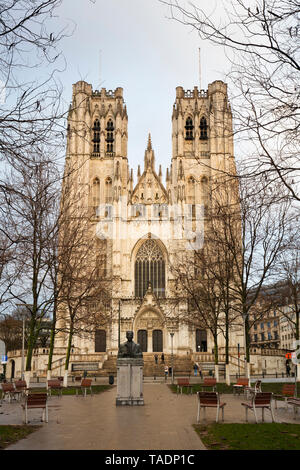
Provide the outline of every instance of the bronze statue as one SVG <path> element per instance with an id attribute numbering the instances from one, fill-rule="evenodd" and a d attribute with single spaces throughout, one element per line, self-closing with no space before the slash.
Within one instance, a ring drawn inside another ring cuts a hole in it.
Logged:
<path id="1" fill-rule="evenodd" d="M 118 354 L 118 358 L 142 358 L 143 354 L 140 345 L 134 342 L 133 341 L 133 331 L 127 331 L 126 334 L 127 342 L 121 344 L 119 348 Z"/>

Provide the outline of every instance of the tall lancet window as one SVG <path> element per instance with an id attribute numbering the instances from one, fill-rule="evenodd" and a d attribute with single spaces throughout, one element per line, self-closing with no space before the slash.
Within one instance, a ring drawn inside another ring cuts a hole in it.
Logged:
<path id="1" fill-rule="evenodd" d="M 185 127 L 186 131 L 185 140 L 193 140 L 193 131 L 194 127 L 192 118 L 190 117 L 188 117 L 186 121 L 186 123 Z"/>
<path id="2" fill-rule="evenodd" d="M 138 251 L 135 263 L 135 297 L 139 298 L 143 298 L 148 288 L 150 282 L 154 293 L 158 297 L 165 297 L 165 260 L 160 248 L 155 240 L 149 239 L 144 242 Z"/>
<path id="3" fill-rule="evenodd" d="M 109 204 L 112 203 L 113 196 L 112 191 L 112 181 L 110 177 L 108 177 L 105 182 L 105 203 Z"/>
<path id="4" fill-rule="evenodd" d="M 94 122 L 94 125 L 92 130 L 93 132 L 93 137 L 92 141 L 93 145 L 93 153 L 99 153 L 100 151 L 100 122 L 97 118 Z"/>
<path id="5" fill-rule="evenodd" d="M 204 215 L 207 216 L 208 209 L 209 205 L 209 195 L 208 180 L 206 176 L 203 176 L 201 180 L 201 195 L 202 201 L 204 208 Z"/>
<path id="6" fill-rule="evenodd" d="M 113 152 L 114 134 L 114 127 L 113 122 L 110 118 L 107 123 L 106 132 L 107 151 L 107 153 L 111 153 Z"/>
<path id="7" fill-rule="evenodd" d="M 97 215 L 97 210 L 99 206 L 100 202 L 100 182 L 98 178 L 96 178 L 93 180 L 92 187 L 92 203 L 94 214 Z"/>
<path id="8" fill-rule="evenodd" d="M 206 118 L 203 116 L 200 121 L 200 140 L 207 140 L 208 138 L 208 127 Z"/>

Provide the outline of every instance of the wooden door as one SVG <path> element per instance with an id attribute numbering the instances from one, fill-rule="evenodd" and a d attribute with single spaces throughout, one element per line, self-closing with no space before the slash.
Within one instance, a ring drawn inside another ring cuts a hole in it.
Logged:
<path id="1" fill-rule="evenodd" d="M 154 330 L 153 333 L 152 338 L 153 336 L 153 352 L 163 352 L 163 337 L 162 330 Z"/>

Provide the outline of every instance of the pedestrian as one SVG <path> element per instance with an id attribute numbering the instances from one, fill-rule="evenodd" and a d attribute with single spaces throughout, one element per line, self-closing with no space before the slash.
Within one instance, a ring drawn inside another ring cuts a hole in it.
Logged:
<path id="1" fill-rule="evenodd" d="M 173 367 L 169 366 L 169 376 L 173 375 L 172 374 L 172 368 Z"/>
<path id="2" fill-rule="evenodd" d="M 164 353 L 162 353 L 161 356 L 161 363 L 164 363 Z"/>
<path id="3" fill-rule="evenodd" d="M 155 359 L 155 364 L 158 364 L 158 356 L 156 353 L 154 357 Z"/>
<path id="4" fill-rule="evenodd" d="M 198 363 L 197 362 L 198 367 L 199 375 L 202 380 L 202 372 L 201 365 Z"/>
<path id="5" fill-rule="evenodd" d="M 194 376 L 197 376 L 197 372 L 198 368 L 197 364 L 195 362 L 193 369 L 194 367 Z"/>
<path id="6" fill-rule="evenodd" d="M 290 375 L 290 371 L 291 369 L 288 361 L 287 360 L 286 367 L 286 371 L 288 378 Z"/>
<path id="7" fill-rule="evenodd" d="M 169 369 L 167 365 L 166 365 L 164 369 L 165 375 L 165 380 L 167 380 L 168 375 L 168 371 Z"/>

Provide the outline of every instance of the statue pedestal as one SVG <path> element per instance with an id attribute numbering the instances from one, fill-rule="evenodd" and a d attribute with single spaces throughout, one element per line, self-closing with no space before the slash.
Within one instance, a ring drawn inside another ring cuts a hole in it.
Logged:
<path id="1" fill-rule="evenodd" d="M 132 406 L 135 405 L 144 405 L 143 390 L 143 368 L 144 362 L 142 358 L 117 358 L 117 393 L 116 404 L 117 406 L 128 405 Z"/>

